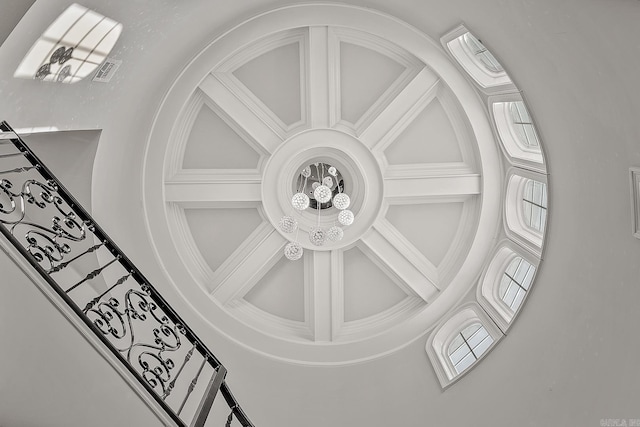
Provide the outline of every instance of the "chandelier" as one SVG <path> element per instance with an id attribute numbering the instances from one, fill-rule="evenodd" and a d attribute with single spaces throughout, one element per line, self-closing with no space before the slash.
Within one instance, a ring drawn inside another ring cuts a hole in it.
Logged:
<path id="1" fill-rule="evenodd" d="M 303 249 L 298 240 L 299 232 L 298 223 L 293 216 L 294 210 L 302 212 L 308 209 L 317 211 L 316 225 L 309 230 L 309 241 L 316 246 L 323 246 L 327 240 L 334 242 L 340 241 L 344 235 L 343 226 L 350 226 L 354 221 L 354 213 L 348 209 L 351 202 L 350 198 L 344 191 L 344 182 L 341 174 L 336 167 L 326 163 L 317 162 L 303 168 L 296 179 L 296 190 L 291 199 L 292 214 L 283 216 L 279 221 L 278 226 L 282 232 L 291 234 L 295 233 L 295 238 L 284 247 L 284 256 L 290 260 L 299 260 L 303 254 Z M 328 228 L 320 227 L 320 213 L 333 208 L 338 210 L 337 220 Z"/>

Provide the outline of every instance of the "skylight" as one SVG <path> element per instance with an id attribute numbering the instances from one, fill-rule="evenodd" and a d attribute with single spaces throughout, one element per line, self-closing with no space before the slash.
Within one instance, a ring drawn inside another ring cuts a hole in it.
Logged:
<path id="1" fill-rule="evenodd" d="M 77 4 L 72 4 L 51 24 L 34 44 L 14 73 L 14 77 L 68 83 L 76 83 L 91 74 L 106 58 L 116 43 L 122 31 L 122 24 Z"/>

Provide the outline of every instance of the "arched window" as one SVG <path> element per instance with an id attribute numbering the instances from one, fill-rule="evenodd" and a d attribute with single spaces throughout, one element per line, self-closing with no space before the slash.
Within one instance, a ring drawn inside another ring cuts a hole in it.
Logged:
<path id="1" fill-rule="evenodd" d="M 442 37 L 441 41 L 443 45 L 479 86 L 489 92 L 497 90 L 502 91 L 516 89 L 512 81 L 500 63 L 490 51 L 481 41 L 465 28 L 461 26 Z"/>
<path id="2" fill-rule="evenodd" d="M 522 201 L 523 201 L 523 211 L 524 221 L 527 226 L 539 232 L 543 232 L 545 228 L 547 208 L 547 201 L 546 184 L 533 180 L 528 180 L 525 185 Z"/>
<path id="3" fill-rule="evenodd" d="M 505 200 L 505 216 L 508 236 L 536 254 L 540 255 L 543 243 L 547 220 L 547 188 L 544 175 L 515 167 L 509 175 Z"/>
<path id="4" fill-rule="evenodd" d="M 539 150 L 539 140 L 530 116 L 522 101 L 509 102 L 509 109 L 514 129 L 517 135 L 518 139 L 525 147 L 536 150 Z"/>
<path id="5" fill-rule="evenodd" d="M 489 70 L 495 73 L 499 73 L 505 70 L 497 60 L 475 36 L 468 32 L 462 36 L 463 40 L 466 44 L 470 52 Z"/>
<path id="6" fill-rule="evenodd" d="M 31 48 L 14 73 L 14 77 L 65 83 L 74 83 L 81 80 L 97 69 L 105 60 L 117 41 L 122 31 L 122 24 L 77 4 L 72 4 L 49 26 Z"/>
<path id="7" fill-rule="evenodd" d="M 504 241 L 495 253 L 485 271 L 478 288 L 477 297 L 480 304 L 502 331 L 508 330 L 514 317 L 521 306 L 528 293 L 534 279 L 539 259 L 531 253 L 524 250 L 518 245 L 510 241 Z"/>
<path id="8" fill-rule="evenodd" d="M 512 163 L 521 163 L 538 170 L 544 171 L 544 163 L 540 141 L 531 117 L 523 101 L 519 99 L 519 95 L 510 94 L 493 97 L 490 101 L 492 108 L 494 122 L 501 142 L 509 158 Z"/>
<path id="9" fill-rule="evenodd" d="M 535 268 L 529 262 L 518 256 L 511 261 L 505 270 L 499 285 L 498 294 L 502 301 L 515 313 L 520 306 L 531 284 L 535 272 Z"/>
<path id="10" fill-rule="evenodd" d="M 479 360 L 484 356 L 494 343 L 498 341 L 503 335 L 501 331 L 482 308 L 476 303 L 467 303 L 462 306 L 452 315 L 435 329 L 427 341 L 426 350 L 440 382 L 443 387 L 448 386 L 462 374 L 467 371 Z"/>
<path id="11" fill-rule="evenodd" d="M 449 345 L 448 354 L 450 360 L 459 375 L 483 355 L 493 342 L 492 338 L 484 327 L 478 322 L 466 327 L 456 335 Z"/>

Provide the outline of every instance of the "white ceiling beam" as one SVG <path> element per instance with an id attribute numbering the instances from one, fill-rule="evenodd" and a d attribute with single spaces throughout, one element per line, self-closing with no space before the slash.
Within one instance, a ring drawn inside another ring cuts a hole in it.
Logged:
<path id="1" fill-rule="evenodd" d="M 360 138 L 366 146 L 375 151 L 383 151 L 411 122 L 436 96 L 439 88 L 439 79 L 425 67 L 416 76 L 361 134 Z"/>
<path id="2" fill-rule="evenodd" d="M 308 87 L 311 128 L 328 128 L 330 125 L 329 116 L 330 112 L 329 97 L 329 69 L 328 28 L 325 26 L 309 27 L 309 40 L 308 51 L 309 69 Z"/>
<path id="3" fill-rule="evenodd" d="M 444 197 L 476 195 L 481 192 L 481 177 L 478 173 L 429 169 L 407 169 L 396 174 L 388 172 L 384 179 L 384 191 L 388 202 L 393 204 L 402 203 L 416 203 Z"/>
<path id="4" fill-rule="evenodd" d="M 343 305 L 336 304 L 335 297 L 341 297 L 334 292 L 339 286 L 343 273 L 339 251 L 306 251 L 305 256 L 305 287 L 310 296 L 309 300 L 307 317 L 310 321 L 316 342 L 331 342 L 334 326 L 334 307 Z"/>
<path id="5" fill-rule="evenodd" d="M 428 260 L 412 245 L 387 221 L 383 219 L 376 222 L 371 230 L 361 240 L 364 245 L 361 249 L 388 274 L 395 280 L 397 284 L 422 298 L 425 302 L 430 303 L 437 295 L 439 290 L 436 284 L 438 275 L 436 267 Z"/>
<path id="6" fill-rule="evenodd" d="M 241 98 L 230 86 L 225 84 L 214 75 L 208 74 L 199 86 L 203 93 L 233 120 L 242 129 L 257 143 L 262 146 L 267 153 L 272 153 L 284 139 L 284 136 L 270 126 L 263 120 L 245 103 L 239 98 Z"/>
<path id="7" fill-rule="evenodd" d="M 220 304 L 224 305 L 233 300 L 244 297 L 277 262 L 283 255 L 283 249 L 287 241 L 269 223 L 263 223 L 261 227 L 241 245 L 240 249 L 230 256 L 216 271 L 209 287 L 212 295 Z"/>
<path id="8" fill-rule="evenodd" d="M 203 170 L 196 173 L 180 173 L 165 181 L 165 200 L 183 205 L 187 204 L 191 207 L 224 207 L 241 203 L 253 205 L 261 201 L 261 177 L 258 173 L 235 174 L 227 174 L 212 170 Z"/>

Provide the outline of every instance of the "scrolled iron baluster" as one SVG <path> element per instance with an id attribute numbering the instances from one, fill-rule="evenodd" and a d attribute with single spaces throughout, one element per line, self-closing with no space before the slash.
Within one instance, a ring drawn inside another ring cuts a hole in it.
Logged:
<path id="1" fill-rule="evenodd" d="M 181 366 L 172 381 L 168 384 L 167 388 L 161 397 L 164 401 L 170 395 L 174 387 L 177 380 L 180 376 L 184 368 L 191 358 L 193 354 L 195 349 L 195 344 L 188 352 L 185 356 L 184 360 Z"/>
<path id="2" fill-rule="evenodd" d="M 87 303 L 87 304 L 83 310 L 85 314 L 97 304 L 107 293 L 111 292 L 114 288 L 123 284 L 131 275 L 131 273 L 129 273 L 117 280 L 116 283 L 109 288 L 101 294 L 97 296 Z"/>

